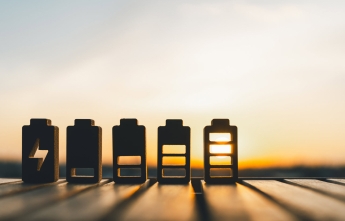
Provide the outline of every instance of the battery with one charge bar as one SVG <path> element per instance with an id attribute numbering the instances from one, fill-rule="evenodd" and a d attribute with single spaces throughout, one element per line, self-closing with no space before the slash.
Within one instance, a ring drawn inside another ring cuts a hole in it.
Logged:
<path id="1" fill-rule="evenodd" d="M 75 126 L 67 126 L 67 131 L 66 170 L 66 181 L 74 183 L 96 183 L 101 181 L 102 175 L 102 128 L 94 125 L 94 120 L 88 119 L 75 119 Z M 80 170 L 84 169 L 91 170 L 93 174 L 87 176 L 78 174 Z"/>

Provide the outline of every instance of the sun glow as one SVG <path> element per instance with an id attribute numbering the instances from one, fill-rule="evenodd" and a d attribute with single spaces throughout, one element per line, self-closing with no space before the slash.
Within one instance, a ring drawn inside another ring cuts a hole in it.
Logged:
<path id="1" fill-rule="evenodd" d="M 212 141 L 220 142 L 221 141 L 231 141 L 231 134 L 229 133 L 210 133 L 209 136 L 209 140 Z"/>
<path id="2" fill-rule="evenodd" d="M 210 165 L 231 165 L 231 157 L 229 156 L 211 156 L 210 159 Z"/>
<path id="3" fill-rule="evenodd" d="M 231 145 L 219 144 L 221 145 L 210 145 L 210 153 L 231 153 Z"/>

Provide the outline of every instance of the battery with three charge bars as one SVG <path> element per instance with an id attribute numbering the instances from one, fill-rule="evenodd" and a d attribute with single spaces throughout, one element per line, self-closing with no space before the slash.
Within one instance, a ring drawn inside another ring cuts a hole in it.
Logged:
<path id="1" fill-rule="evenodd" d="M 238 177 L 238 151 L 237 130 L 237 126 L 231 126 L 228 119 L 212 119 L 212 126 L 206 126 L 204 129 L 204 178 L 206 183 L 233 183 L 237 181 Z"/>
<path id="2" fill-rule="evenodd" d="M 147 178 L 146 149 L 145 126 L 139 125 L 138 126 L 137 119 L 120 119 L 120 125 L 113 126 L 113 178 L 115 183 L 144 183 Z"/>
<path id="3" fill-rule="evenodd" d="M 51 120 L 47 119 L 30 119 L 30 125 L 24 125 L 22 128 L 22 178 L 23 182 L 34 183 L 41 183 L 54 182 L 58 180 L 59 176 L 59 132 L 58 127 L 51 125 Z M 34 155 L 41 150 L 48 151 L 45 156 L 45 158 L 38 158 Z"/>
<path id="4" fill-rule="evenodd" d="M 88 119 L 75 119 L 75 126 L 67 126 L 67 131 L 66 170 L 66 181 L 74 183 L 96 183 L 101 181 L 102 175 L 102 132 L 101 127 L 94 126 L 94 120 Z M 89 171 L 93 174 L 82 175 L 77 173 L 83 170 Z"/>
<path id="5" fill-rule="evenodd" d="M 160 183 L 165 183 L 169 184 L 178 183 L 188 183 L 190 180 L 191 169 L 190 164 L 190 127 L 186 126 L 183 126 L 183 120 L 172 120 L 168 119 L 166 122 L 166 126 L 160 126 L 158 129 L 158 156 L 157 181 Z M 179 164 L 175 165 L 177 161 Z"/>

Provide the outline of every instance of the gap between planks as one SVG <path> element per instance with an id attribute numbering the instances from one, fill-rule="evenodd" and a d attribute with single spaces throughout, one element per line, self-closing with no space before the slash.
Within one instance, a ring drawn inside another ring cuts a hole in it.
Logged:
<path id="1" fill-rule="evenodd" d="M 116 208 L 122 202 L 131 197 L 137 192 L 148 187 L 149 182 L 148 180 L 143 184 L 114 184 L 114 182 L 110 182 L 88 190 L 75 196 L 62 201 L 60 201 L 55 204 L 48 207 L 43 210 L 39 210 L 25 217 L 23 220 L 99 220 L 107 214 Z"/>
<path id="2" fill-rule="evenodd" d="M 273 180 L 246 180 L 242 182 L 261 192 L 266 195 L 279 204 L 295 214 L 297 214 L 301 219 L 306 220 L 345 220 L 345 213 L 343 212 L 345 209 L 345 203 L 339 201 L 335 199 L 316 192 L 312 190 L 289 184 Z"/>
<path id="3" fill-rule="evenodd" d="M 48 206 L 52 205 L 57 202 L 64 200 L 81 192 L 90 188 L 109 182 L 109 180 L 102 180 L 100 184 L 71 184 L 66 182 L 56 183 L 53 185 L 46 186 L 45 188 L 40 188 L 25 192 L 17 194 L 12 196 L 6 197 L 0 199 L 0 210 L 1 218 L 8 220 L 17 219 L 21 219 L 26 220 L 26 216 L 31 213 L 38 210 L 44 210 Z"/>

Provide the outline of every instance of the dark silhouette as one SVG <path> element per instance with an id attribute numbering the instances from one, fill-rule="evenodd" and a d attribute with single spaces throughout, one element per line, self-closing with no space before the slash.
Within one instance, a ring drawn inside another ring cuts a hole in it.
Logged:
<path id="1" fill-rule="evenodd" d="M 66 179 L 68 182 L 79 183 L 96 183 L 101 181 L 102 175 L 102 131 L 101 127 L 94 126 L 94 120 L 88 119 L 76 119 L 74 126 L 67 126 L 66 161 Z M 93 170 L 93 176 L 84 176 L 76 174 L 76 169 L 87 168 Z"/>
<path id="2" fill-rule="evenodd" d="M 137 119 L 120 119 L 120 126 L 114 126 L 112 131 L 113 135 L 113 178 L 116 183 L 144 183 L 147 178 L 146 150 L 146 141 L 145 126 L 139 125 L 138 126 Z M 135 165 L 133 164 L 119 164 L 119 158 L 125 156 L 140 157 L 140 164 Z M 123 176 L 121 171 L 125 169 L 140 169 L 140 176 Z"/>
<path id="3" fill-rule="evenodd" d="M 237 134 L 237 126 L 230 126 L 228 119 L 212 119 L 212 126 L 206 126 L 204 129 L 204 178 L 206 183 L 232 183 L 237 181 L 238 175 L 238 157 Z M 228 161 L 226 165 L 219 165 L 215 164 L 211 165 L 210 157 L 220 157 L 222 156 L 231 158 L 229 163 Z M 229 153 L 222 153 L 222 149 L 216 151 L 210 152 L 210 145 L 215 145 L 215 148 L 218 148 L 217 145 L 230 145 Z M 229 134 L 229 140 L 225 139 L 215 140 L 210 141 L 210 133 L 221 134 Z M 217 170 L 230 170 L 229 175 L 225 176 L 219 176 L 211 174 L 211 169 L 215 169 L 217 174 Z"/>
<path id="4" fill-rule="evenodd" d="M 51 125 L 51 120 L 47 119 L 30 119 L 30 125 L 26 125 L 22 127 L 22 181 L 30 183 L 39 183 L 54 182 L 58 180 L 59 176 L 59 132 L 58 127 Z M 49 150 L 45 158 L 35 158 L 35 154 L 37 150 Z"/>
<path id="5" fill-rule="evenodd" d="M 166 120 L 166 126 L 160 126 L 158 129 L 158 156 L 157 175 L 157 179 L 159 183 L 188 183 L 190 180 L 191 169 L 190 166 L 190 127 L 183 126 L 183 120 Z M 163 165 L 163 157 L 185 157 L 185 165 Z M 185 145 L 185 149 L 184 153 L 163 153 L 163 145 Z M 185 170 L 185 176 L 166 176 L 164 170 L 166 169 L 174 169 Z"/>

